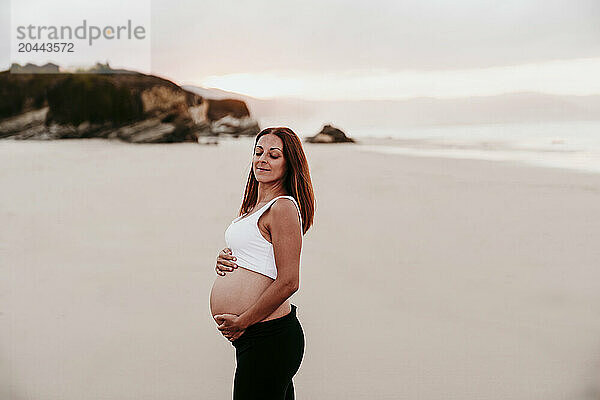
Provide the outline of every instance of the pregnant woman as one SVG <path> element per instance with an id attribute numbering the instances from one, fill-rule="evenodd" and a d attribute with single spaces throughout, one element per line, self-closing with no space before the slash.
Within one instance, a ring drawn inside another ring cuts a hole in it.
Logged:
<path id="1" fill-rule="evenodd" d="M 314 195 L 307 161 L 299 138 L 291 129 L 283 127 L 266 128 L 258 134 L 254 142 L 252 164 L 238 217 L 233 220 L 225 232 L 226 248 L 218 255 L 216 269 L 217 275 L 211 291 L 210 300 L 211 313 L 220 331 L 235 346 L 236 364 L 233 392 L 233 400 L 269 399 L 286 400 L 295 398 L 292 380 L 299 368 L 303 357 L 305 343 L 303 330 L 297 316 L 297 306 L 290 303 L 289 297 L 298 290 L 303 236 L 312 224 L 314 212 Z"/>

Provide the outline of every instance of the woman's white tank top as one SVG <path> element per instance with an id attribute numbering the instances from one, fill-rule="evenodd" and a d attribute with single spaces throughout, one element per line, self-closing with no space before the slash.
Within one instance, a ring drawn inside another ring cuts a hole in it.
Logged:
<path id="1" fill-rule="evenodd" d="M 233 220 L 225 232 L 225 239 L 227 247 L 231 249 L 232 253 L 237 259 L 235 263 L 246 269 L 254 271 L 274 279 L 277 277 L 277 271 L 272 243 L 265 239 L 260 232 L 258 225 L 258 221 L 261 215 L 278 199 L 283 197 L 291 199 L 297 207 L 300 220 L 300 225 L 302 228 L 302 219 L 299 206 L 295 199 L 291 196 L 277 196 L 271 200 L 257 211 L 252 213 L 248 216 L 239 216 Z"/>

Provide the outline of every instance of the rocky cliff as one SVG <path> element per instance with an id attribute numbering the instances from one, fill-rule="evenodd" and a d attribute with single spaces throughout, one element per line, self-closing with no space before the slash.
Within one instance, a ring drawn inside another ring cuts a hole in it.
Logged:
<path id="1" fill-rule="evenodd" d="M 172 82 L 158 77 L 130 71 L 115 73 L 13 73 L 4 70 L 0 75 L 0 138 L 27 139 L 102 138 L 115 138 L 134 143 L 159 143 L 197 141 L 203 136 L 234 135 L 255 135 L 260 131 L 257 122 L 251 118 L 248 108 L 243 101 L 231 99 L 211 100 L 185 90 Z"/>

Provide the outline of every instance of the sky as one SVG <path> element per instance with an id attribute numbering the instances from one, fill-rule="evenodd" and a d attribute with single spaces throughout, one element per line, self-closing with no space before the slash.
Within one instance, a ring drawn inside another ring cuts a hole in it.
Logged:
<path id="1" fill-rule="evenodd" d="M 324 0 L 283 1 L 247 0 L 182 1 L 146 0 L 150 4 L 151 60 L 150 72 L 180 83 L 220 88 L 262 98 L 290 97 L 325 100 L 348 99 L 395 99 L 423 96 L 444 98 L 475 96 L 527 91 L 560 94 L 600 94 L 600 0 L 506 0 L 502 2 L 483 0 L 442 0 L 378 1 Z M 5 69 L 10 62 L 5 56 L 0 61 Z M 8 53 L 3 39 L 2 53 Z M 75 0 L 56 0 L 60 3 Z"/>

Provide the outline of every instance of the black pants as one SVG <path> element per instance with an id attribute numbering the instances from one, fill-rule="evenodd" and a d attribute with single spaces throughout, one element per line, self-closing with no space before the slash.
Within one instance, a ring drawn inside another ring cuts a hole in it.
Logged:
<path id="1" fill-rule="evenodd" d="M 234 381 L 233 400 L 293 400 L 295 396 L 292 380 L 299 368 L 303 357 L 305 343 L 303 330 L 296 315 L 296 306 L 291 303 L 291 312 L 282 317 L 253 324 L 247 328 L 239 338 L 231 342 L 236 349 L 236 368 Z"/>

